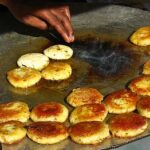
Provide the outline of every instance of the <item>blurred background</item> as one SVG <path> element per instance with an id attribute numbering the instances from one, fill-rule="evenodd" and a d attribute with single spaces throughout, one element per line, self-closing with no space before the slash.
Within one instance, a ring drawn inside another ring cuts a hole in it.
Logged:
<path id="1" fill-rule="evenodd" d="M 87 3 L 98 3 L 102 5 L 109 5 L 111 4 L 122 5 L 131 7 L 138 8 L 145 10 L 150 10 L 150 0 L 52 0 L 50 1 L 57 2 L 64 2 L 71 3 L 69 2 L 76 3 L 80 2 Z M 6 10 L 6 8 L 0 5 L 0 11 L 2 11 Z"/>

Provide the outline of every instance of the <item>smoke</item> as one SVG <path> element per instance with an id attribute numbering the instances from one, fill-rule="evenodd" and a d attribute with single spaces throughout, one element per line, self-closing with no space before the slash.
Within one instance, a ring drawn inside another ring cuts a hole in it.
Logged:
<path id="1" fill-rule="evenodd" d="M 79 42 L 79 41 L 73 44 L 72 47 L 73 48 L 75 53 L 75 57 L 80 58 L 83 60 L 84 60 L 92 65 L 94 69 L 95 70 L 101 74 L 106 76 L 109 75 L 114 75 L 121 71 L 123 69 L 130 63 L 130 59 L 127 53 L 123 52 L 119 46 L 118 45 L 114 46 L 111 45 L 111 43 L 107 42 L 92 41 L 88 40 L 89 41 Z"/>

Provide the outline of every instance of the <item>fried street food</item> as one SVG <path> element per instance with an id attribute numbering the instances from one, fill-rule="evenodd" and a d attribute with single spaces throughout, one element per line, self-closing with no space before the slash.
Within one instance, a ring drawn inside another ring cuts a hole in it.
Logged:
<path id="1" fill-rule="evenodd" d="M 14 121 L 27 122 L 29 118 L 30 112 L 29 113 L 29 108 L 27 104 L 23 102 L 19 101 L 12 101 L 14 102 L 2 103 L 0 105 L 0 122 Z"/>
<path id="2" fill-rule="evenodd" d="M 71 106 L 76 107 L 86 104 L 99 103 L 103 100 L 103 96 L 97 89 L 91 88 L 76 88 L 78 89 L 73 89 L 73 91 L 68 95 L 67 100 L 67 101 Z"/>
<path id="3" fill-rule="evenodd" d="M 143 76 L 139 76 L 135 78 L 130 82 L 129 87 L 133 93 L 134 92 L 137 93 L 139 95 L 146 96 L 150 96 L 150 75 L 141 75 Z"/>
<path id="4" fill-rule="evenodd" d="M 17 143 L 25 137 L 27 132 L 25 128 L 24 128 L 22 123 L 21 122 L 13 121 L 9 121 L 11 122 L 0 123 L 0 142 L 6 144 L 12 144 Z"/>
<path id="5" fill-rule="evenodd" d="M 51 46 L 44 50 L 44 54 L 50 58 L 56 60 L 65 60 L 71 58 L 73 54 L 73 50 L 68 46 L 64 45 L 59 45 L 61 44 L 57 45 Z"/>
<path id="6" fill-rule="evenodd" d="M 109 130 L 108 125 L 105 124 L 97 121 L 93 121 L 89 122 L 81 122 L 74 125 L 70 127 L 69 132 L 71 139 L 75 142 L 79 144 L 96 144 L 102 142 L 105 138 L 109 137 L 110 133 L 109 135 Z"/>
<path id="7" fill-rule="evenodd" d="M 67 129 L 64 125 L 64 124 L 56 122 L 33 122 L 35 123 L 30 124 L 28 128 L 27 134 L 29 138 L 38 143 L 43 144 L 52 144 L 57 143 L 65 139 L 69 136 Z"/>
<path id="8" fill-rule="evenodd" d="M 7 78 L 11 85 L 15 86 L 13 87 L 21 88 L 25 88 L 30 87 L 34 85 L 40 81 L 41 77 L 41 73 L 39 71 L 29 68 L 24 67 L 22 68 L 17 68 L 7 72 Z"/>
<path id="9" fill-rule="evenodd" d="M 138 135 L 144 132 L 148 125 L 148 121 L 145 117 L 138 115 L 140 114 L 132 113 L 127 113 L 123 114 L 120 114 L 113 117 L 111 119 L 109 123 L 109 128 L 113 136 L 120 137 L 120 138 L 133 137 Z"/>
<path id="10" fill-rule="evenodd" d="M 144 26 L 146 27 L 142 27 L 140 28 L 131 35 L 130 40 L 133 44 L 140 46 L 146 46 L 150 45 L 150 26 Z"/>
<path id="11" fill-rule="evenodd" d="M 68 117 L 68 109 L 63 105 L 59 103 L 53 102 L 46 102 L 48 103 L 43 103 L 36 106 L 32 109 L 31 114 L 30 116 L 32 120 L 36 122 L 41 121 L 52 121 L 61 122 L 65 122 Z"/>
<path id="12" fill-rule="evenodd" d="M 144 97 L 140 99 L 137 104 L 137 109 L 139 113 L 140 114 L 145 117 L 148 118 L 150 118 L 150 97 Z"/>
<path id="13" fill-rule="evenodd" d="M 72 73 L 72 69 L 70 65 L 66 63 L 62 62 L 51 62 L 42 72 L 42 77 L 47 80 L 58 81 L 64 80 L 69 78 L 70 77 Z"/>
<path id="14" fill-rule="evenodd" d="M 73 124 L 80 123 L 78 122 L 94 121 L 102 121 L 106 118 L 108 111 L 105 105 L 101 103 L 101 104 L 96 103 L 94 104 L 86 104 L 75 108 L 72 112 L 70 116 L 70 122 Z"/>
<path id="15" fill-rule="evenodd" d="M 104 101 L 104 102 L 106 105 L 108 109 L 109 113 L 113 113 L 118 114 L 130 112 L 134 111 L 136 108 L 136 104 L 139 98 L 137 95 L 137 94 L 134 93 L 129 90 L 123 89 L 116 91 L 108 95 Z"/>
<path id="16" fill-rule="evenodd" d="M 40 71 L 46 67 L 49 63 L 49 58 L 43 54 L 39 53 L 29 53 L 24 55 L 23 55 L 18 59 L 17 63 L 19 67 L 26 67 L 35 69 Z"/>

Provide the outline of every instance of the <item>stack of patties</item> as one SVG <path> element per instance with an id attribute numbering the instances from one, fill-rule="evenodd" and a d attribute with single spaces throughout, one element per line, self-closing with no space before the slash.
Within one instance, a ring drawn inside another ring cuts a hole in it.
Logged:
<path id="1" fill-rule="evenodd" d="M 25 128 L 24 127 L 28 121 L 29 117 L 30 114 L 28 105 L 26 103 L 19 101 L 16 101 L 12 102 L 4 103 L 0 104 L 0 142 L 6 144 L 11 144 L 16 143 L 20 141 L 26 136 L 26 132 L 27 132 Z"/>
<path id="2" fill-rule="evenodd" d="M 73 54 L 73 50 L 69 47 L 64 45 L 54 45 L 44 50 L 44 54 L 40 53 L 30 53 L 23 55 L 18 59 L 17 63 L 19 67 L 20 68 L 16 68 L 7 72 L 7 78 L 10 84 L 17 88 L 27 88 L 32 86 L 36 84 L 40 81 L 42 77 L 47 80 L 55 81 L 59 81 L 67 79 L 71 76 L 72 72 L 72 70 L 71 65 L 61 61 L 60 62 L 57 60 L 65 60 L 71 58 Z M 49 61 L 49 58 L 54 60 L 56 61 Z"/>
<path id="3" fill-rule="evenodd" d="M 104 104 L 100 103 L 103 99 L 103 95 L 96 89 L 92 88 L 77 88 L 72 91 L 67 98 L 67 102 L 74 107 L 76 107 L 72 112 L 70 115 L 70 120 L 71 124 L 74 124 L 70 127 L 69 132 L 70 136 L 73 141 L 80 144 L 94 144 L 102 142 L 105 138 L 109 137 L 109 131 L 108 126 L 104 123 L 102 123 L 106 117 L 108 112 L 106 107 Z"/>
<path id="4" fill-rule="evenodd" d="M 18 59 L 17 63 L 20 68 L 17 68 L 7 72 L 7 78 L 10 83 L 15 87 L 20 88 L 27 88 L 32 86 L 36 84 L 40 81 L 41 77 L 42 77 L 40 71 L 44 68 L 49 64 L 49 58 L 46 56 L 40 53 L 29 53 L 24 55 L 23 55 Z"/>
<path id="5" fill-rule="evenodd" d="M 50 59 L 55 60 L 56 60 L 56 61 L 50 62 L 48 66 L 42 71 L 42 77 L 47 80 L 55 81 L 59 81 L 67 79 L 71 76 L 72 72 L 72 68 L 71 68 L 70 64 L 64 62 L 61 61 L 65 60 L 69 59 L 71 58 L 73 54 L 73 50 L 69 47 L 64 45 L 53 45 L 55 46 L 48 47 L 48 48 L 44 50 L 44 54 L 50 58 Z M 62 60 L 60 61 L 57 60 Z"/>
<path id="6" fill-rule="evenodd" d="M 34 122 L 29 125 L 27 134 L 29 138 L 38 143 L 43 144 L 53 144 L 61 141 L 65 139 L 69 136 L 67 128 L 64 123 L 68 117 L 68 109 L 63 105 L 59 103 L 53 102 L 46 102 L 48 103 L 43 103 L 36 106 L 32 109 L 30 117 Z"/>

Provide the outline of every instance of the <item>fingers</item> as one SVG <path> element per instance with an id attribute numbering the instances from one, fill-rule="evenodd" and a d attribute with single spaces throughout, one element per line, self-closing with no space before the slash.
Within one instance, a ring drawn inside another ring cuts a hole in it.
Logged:
<path id="1" fill-rule="evenodd" d="M 56 11 L 52 11 L 52 12 L 56 17 L 57 18 L 58 18 L 64 27 L 70 40 L 70 42 L 73 42 L 74 40 L 74 38 L 72 26 L 70 21 L 68 17 L 69 16 L 67 16 L 62 13 Z"/>
<path id="2" fill-rule="evenodd" d="M 47 22 L 50 26 L 54 27 L 57 31 L 57 33 L 58 31 L 67 43 L 68 41 L 68 43 L 72 41 L 70 39 L 65 28 L 62 23 L 53 13 L 49 12 L 50 13 L 46 12 L 43 12 L 39 14 L 40 18 L 41 18 Z"/>
<path id="3" fill-rule="evenodd" d="M 71 17 L 69 7 L 67 6 L 63 6 L 62 10 L 63 8 L 62 12 L 63 10 L 63 12 L 69 19 L 71 22 Z"/>
<path id="4" fill-rule="evenodd" d="M 38 28 L 42 30 L 44 30 L 48 29 L 48 27 L 46 23 L 47 22 L 45 22 L 42 20 L 34 16 L 27 16 L 23 18 L 22 21 L 24 23 L 27 25 L 32 26 Z"/>
<path id="5" fill-rule="evenodd" d="M 66 15 L 68 16 L 69 20 L 71 20 L 70 10 L 68 6 L 67 6 L 65 10 Z"/>
<path id="6" fill-rule="evenodd" d="M 74 37 L 73 30 L 70 19 L 70 15 L 69 8 L 64 6 L 62 7 L 53 7 L 51 8 L 38 10 L 34 12 L 31 16 L 25 16 L 22 20 L 25 24 L 38 28 L 42 30 L 48 29 L 49 27 L 50 26 L 51 26 L 57 30 L 57 32 L 59 32 L 64 39 L 65 41 L 69 43 L 74 41 Z"/>

